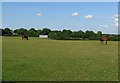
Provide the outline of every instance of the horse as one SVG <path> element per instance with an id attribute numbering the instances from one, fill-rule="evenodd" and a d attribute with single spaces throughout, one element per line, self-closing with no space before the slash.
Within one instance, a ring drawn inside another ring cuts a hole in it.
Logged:
<path id="1" fill-rule="evenodd" d="M 24 39 L 28 40 L 28 36 L 24 35 L 22 35 L 22 41 Z"/>
<path id="2" fill-rule="evenodd" d="M 107 46 L 107 42 L 109 39 L 108 35 L 104 35 L 106 36 L 102 36 L 100 39 L 101 44 L 103 41 L 106 41 L 105 45 L 106 44 Z"/>

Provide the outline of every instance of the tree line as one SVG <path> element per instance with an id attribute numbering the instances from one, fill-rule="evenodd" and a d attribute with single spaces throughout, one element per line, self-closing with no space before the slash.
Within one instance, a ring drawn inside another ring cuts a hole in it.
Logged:
<path id="1" fill-rule="evenodd" d="M 86 30 L 88 31 L 83 31 L 81 30 L 77 31 L 65 30 L 67 29 L 61 30 L 51 30 L 47 28 L 41 29 L 43 30 L 39 29 L 37 30 L 33 28 L 32 28 L 28 30 L 23 28 L 12 30 L 9 28 L 5 28 L 1 30 L 2 32 L 2 34 L 0 35 L 5 36 L 17 36 L 26 35 L 30 37 L 39 37 L 39 35 L 49 35 L 47 36 L 51 39 L 62 40 L 99 40 L 102 35 L 106 35 L 107 34 L 102 34 L 102 33 L 103 32 L 99 31 L 96 33 L 92 31 Z M 120 35 L 110 34 L 108 34 L 109 36 L 109 40 L 115 41 L 119 41 L 120 39 Z"/>

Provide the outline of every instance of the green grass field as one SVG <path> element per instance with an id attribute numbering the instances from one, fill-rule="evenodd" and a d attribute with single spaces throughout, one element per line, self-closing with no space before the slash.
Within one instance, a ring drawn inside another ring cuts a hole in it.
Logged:
<path id="1" fill-rule="evenodd" d="M 41 81 L 64 81 L 62 80 L 69 81 L 73 81 L 77 80 L 82 81 L 111 81 L 118 80 L 118 42 L 116 41 L 112 41 L 108 42 L 108 45 L 102 45 L 97 41 L 86 41 L 72 40 L 74 41 L 68 40 L 55 40 L 45 39 L 35 38 L 31 38 L 27 41 L 28 40 L 21 40 L 21 37 L 3 37 L 3 80 L 8 81 Z"/>

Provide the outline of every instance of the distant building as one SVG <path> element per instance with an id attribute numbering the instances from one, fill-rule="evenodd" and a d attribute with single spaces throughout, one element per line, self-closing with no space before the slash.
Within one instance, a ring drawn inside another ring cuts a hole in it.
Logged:
<path id="1" fill-rule="evenodd" d="M 48 38 L 48 35 L 39 35 L 39 38 Z"/>

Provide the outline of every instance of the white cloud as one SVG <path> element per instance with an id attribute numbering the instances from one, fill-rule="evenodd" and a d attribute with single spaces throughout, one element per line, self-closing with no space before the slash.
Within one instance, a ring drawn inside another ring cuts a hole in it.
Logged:
<path id="1" fill-rule="evenodd" d="M 80 14 L 76 12 L 74 14 L 73 12 L 71 16 L 78 16 Z"/>
<path id="2" fill-rule="evenodd" d="M 113 19 L 116 21 L 114 22 L 118 22 L 118 18 Z"/>
<path id="3" fill-rule="evenodd" d="M 119 15 L 117 14 L 115 14 L 114 17 L 115 22 L 118 22 L 118 19 Z"/>
<path id="4" fill-rule="evenodd" d="M 117 29 L 120 29 L 118 22 L 114 22 L 114 23 L 113 27 Z"/>
<path id="5" fill-rule="evenodd" d="M 44 14 L 40 13 L 35 14 L 38 16 L 42 16 Z"/>
<path id="6" fill-rule="evenodd" d="M 112 16 L 113 19 L 118 18 L 120 15 L 116 14 Z"/>
<path id="7" fill-rule="evenodd" d="M 87 15 L 83 18 L 88 19 L 92 19 L 93 17 L 93 16 L 89 14 L 90 15 Z"/>
<path id="8" fill-rule="evenodd" d="M 114 22 L 114 26 L 117 27 L 118 27 L 118 23 L 119 19 L 118 20 L 119 16 L 120 15 L 116 14 L 113 16 Z"/>
<path id="9" fill-rule="evenodd" d="M 114 24 L 117 28 L 118 26 L 118 21 L 115 21 Z"/>
<path id="10" fill-rule="evenodd" d="M 115 13 L 114 18 L 118 18 L 118 14 L 116 14 Z"/>

